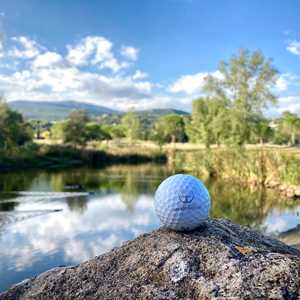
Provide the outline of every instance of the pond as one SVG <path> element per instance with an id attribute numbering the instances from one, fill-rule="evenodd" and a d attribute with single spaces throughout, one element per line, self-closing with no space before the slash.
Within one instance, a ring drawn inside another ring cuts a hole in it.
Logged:
<path id="1" fill-rule="evenodd" d="M 153 208 L 153 195 L 160 181 L 176 172 L 163 165 L 148 164 L 132 166 L 114 166 L 104 169 L 80 168 L 61 171 L 29 171 L 4 174 L 0 175 L 0 292 L 12 285 L 54 267 L 77 264 L 90 258 L 103 253 L 143 233 L 148 232 L 159 227 L 159 223 Z M 285 240 L 289 237 L 288 230 L 292 230 L 292 243 L 297 244 L 300 239 L 297 226 L 300 222 L 300 202 L 281 199 L 274 191 L 262 189 L 252 189 L 235 184 L 216 181 L 206 182 L 210 191 L 213 203 L 211 216 L 227 218 L 244 225 L 248 225 L 271 235 L 283 233 Z"/>

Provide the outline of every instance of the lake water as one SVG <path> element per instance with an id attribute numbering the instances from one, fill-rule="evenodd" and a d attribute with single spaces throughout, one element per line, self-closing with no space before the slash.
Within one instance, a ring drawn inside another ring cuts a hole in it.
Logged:
<path id="1" fill-rule="evenodd" d="M 149 164 L 133 166 L 115 166 L 104 169 L 93 169 L 83 168 L 60 171 L 30 171 L 4 174 L 0 175 L 0 291 L 4 290 L 13 284 L 57 266 L 74 265 L 107 251 L 141 234 L 158 228 L 159 223 L 153 209 L 153 193 L 162 180 L 175 172 L 164 166 Z M 215 181 L 206 183 L 211 193 L 213 204 L 211 216 L 227 218 L 241 224 L 248 225 L 271 235 L 277 235 L 282 232 L 295 228 L 300 222 L 300 202 L 281 199 L 274 191 L 251 189 L 234 184 Z M 293 235 L 293 241 L 297 243 L 297 231 Z"/>

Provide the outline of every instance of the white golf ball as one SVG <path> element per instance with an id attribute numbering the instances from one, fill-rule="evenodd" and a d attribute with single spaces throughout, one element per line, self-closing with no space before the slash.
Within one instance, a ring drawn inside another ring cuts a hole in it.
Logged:
<path id="1" fill-rule="evenodd" d="M 156 214 L 160 220 L 162 226 L 179 231 L 190 230 L 194 229 L 200 225 L 208 218 L 211 205 L 210 195 L 204 184 L 194 176 L 181 174 L 177 174 L 169 177 L 160 184 L 155 194 L 154 206 Z"/>

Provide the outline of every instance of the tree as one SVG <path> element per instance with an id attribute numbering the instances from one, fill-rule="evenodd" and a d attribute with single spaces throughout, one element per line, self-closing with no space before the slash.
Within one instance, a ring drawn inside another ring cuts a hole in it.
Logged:
<path id="1" fill-rule="evenodd" d="M 137 114 L 133 112 L 128 112 L 122 117 L 121 121 L 121 125 L 123 126 L 125 134 L 126 137 L 129 138 L 129 139 L 132 144 L 132 141 L 139 138 L 141 134 L 141 123 L 139 118 Z"/>
<path id="2" fill-rule="evenodd" d="M 252 125 L 252 129 L 251 131 L 253 135 L 254 140 L 255 144 L 257 142 L 259 142 L 261 145 L 272 138 L 274 134 L 274 130 L 270 127 L 269 123 L 270 123 L 268 119 L 265 118 L 260 115 L 255 115 L 253 116 Z"/>
<path id="3" fill-rule="evenodd" d="M 114 124 L 116 125 L 111 125 L 108 129 L 109 134 L 110 134 L 113 139 L 119 139 L 125 137 L 125 130 L 123 126 L 119 124 Z"/>
<path id="4" fill-rule="evenodd" d="M 88 121 L 89 123 L 89 119 L 86 112 L 81 110 L 77 110 L 70 113 L 70 114 L 64 128 L 63 140 L 66 144 L 67 143 L 84 147 L 91 138 L 88 133 L 87 126 Z"/>
<path id="5" fill-rule="evenodd" d="M 227 105 L 226 100 L 219 98 L 210 98 L 200 98 L 193 101 L 192 108 L 192 113 L 190 122 L 188 122 L 187 127 L 187 132 L 189 139 L 193 142 L 197 142 L 204 143 L 208 147 L 214 143 L 219 144 L 229 138 L 228 137 L 230 124 L 229 123 L 229 113 Z"/>
<path id="6" fill-rule="evenodd" d="M 173 143 L 178 142 L 182 142 L 186 140 L 185 127 L 185 125 L 183 117 L 179 115 L 173 114 L 169 114 L 171 115 L 166 115 L 159 118 L 154 127 L 154 140 L 158 141 L 159 145 L 163 142 L 171 142 Z"/>
<path id="7" fill-rule="evenodd" d="M 50 133 L 51 131 L 51 139 L 58 140 L 63 140 L 64 138 L 65 126 L 66 128 L 67 121 L 60 121 L 62 122 L 57 122 L 51 126 Z"/>
<path id="8" fill-rule="evenodd" d="M 108 140 L 111 138 L 108 132 L 104 130 L 103 129 L 100 124 L 98 124 L 94 122 L 91 122 L 86 125 L 86 127 L 88 140 L 95 140 L 99 141 Z"/>
<path id="9" fill-rule="evenodd" d="M 279 129 L 281 132 L 289 137 L 289 144 L 291 145 L 295 145 L 296 143 L 296 138 L 300 133 L 300 121 L 299 117 L 295 114 L 288 111 L 285 111 L 282 115 L 282 116 L 279 122 Z"/>
<path id="10" fill-rule="evenodd" d="M 18 146 L 21 146 L 28 142 L 32 141 L 33 135 L 32 131 L 28 123 L 25 122 L 21 114 L 15 111 L 12 111 L 2 97 L 0 99 L 0 148 L 7 150 L 11 149 Z"/>
<path id="11" fill-rule="evenodd" d="M 232 142 L 238 144 L 242 144 L 249 140 L 251 130 L 250 125 L 253 114 L 258 114 L 262 115 L 262 111 L 270 104 L 276 103 L 276 97 L 272 92 L 272 86 L 276 83 L 278 72 L 273 66 L 271 60 L 265 58 L 263 54 L 259 51 L 251 53 L 245 49 L 241 49 L 237 56 L 233 56 L 228 62 L 221 62 L 217 73 L 210 75 L 206 78 L 206 83 L 204 89 L 209 97 L 215 99 L 222 99 L 227 105 L 231 113 L 231 130 Z"/>

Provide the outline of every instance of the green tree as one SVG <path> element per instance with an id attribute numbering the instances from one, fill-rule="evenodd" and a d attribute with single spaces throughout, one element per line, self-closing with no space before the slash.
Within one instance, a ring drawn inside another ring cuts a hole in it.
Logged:
<path id="1" fill-rule="evenodd" d="M 63 138 L 64 143 L 68 143 L 76 146 L 80 146 L 84 147 L 91 138 L 87 129 L 87 124 L 89 121 L 89 119 L 86 112 L 81 110 L 79 110 L 71 112 L 66 123 L 64 127 L 64 131 Z"/>
<path id="2" fill-rule="evenodd" d="M 120 124 L 114 124 L 116 125 L 111 125 L 108 129 L 109 134 L 110 134 L 113 139 L 119 139 L 125 137 L 125 131 L 124 127 Z"/>
<path id="3" fill-rule="evenodd" d="M 93 122 L 91 122 L 86 125 L 86 128 L 88 140 L 95 140 L 100 141 L 112 139 L 109 133 L 103 129 L 101 125 L 97 123 Z"/>
<path id="4" fill-rule="evenodd" d="M 252 128 L 251 132 L 253 136 L 254 140 L 253 142 L 255 143 L 259 142 L 261 145 L 266 142 L 270 140 L 274 135 L 274 130 L 269 126 L 270 121 L 260 115 L 254 115 L 252 121 Z"/>
<path id="5" fill-rule="evenodd" d="M 290 145 L 295 145 L 297 136 L 300 134 L 300 121 L 299 117 L 295 114 L 288 111 L 285 111 L 282 115 L 282 116 L 279 122 L 279 128 L 280 132 L 288 136 Z"/>
<path id="6" fill-rule="evenodd" d="M 193 101 L 191 118 L 187 125 L 187 133 L 189 138 L 192 142 L 203 143 L 208 147 L 213 143 L 220 144 L 221 142 L 225 142 L 228 136 L 230 129 L 228 105 L 227 104 L 226 99 L 218 98 L 210 98 L 200 98 Z"/>
<path id="7" fill-rule="evenodd" d="M 62 122 L 57 122 L 51 126 L 50 133 L 51 131 L 51 139 L 58 140 L 63 140 L 64 138 L 64 133 L 67 122 L 68 121 L 60 121 Z"/>
<path id="8" fill-rule="evenodd" d="M 25 122 L 21 114 L 15 111 L 12 111 L 2 97 L 0 100 L 0 148 L 7 150 L 11 149 L 15 147 L 24 145 L 27 141 L 28 142 L 32 141 L 33 135 L 31 128 L 28 123 Z"/>
<path id="9" fill-rule="evenodd" d="M 171 143 L 179 142 L 183 142 L 186 140 L 185 127 L 185 123 L 183 117 L 179 115 L 174 114 L 170 114 L 160 117 L 158 120 L 155 124 L 154 129 L 154 137 L 153 139 L 155 140 L 160 144 L 167 142 L 173 142 Z"/>
<path id="10" fill-rule="evenodd" d="M 250 124 L 254 114 L 262 114 L 263 109 L 269 105 L 277 102 L 276 96 L 272 93 L 272 88 L 278 77 L 278 72 L 273 66 L 271 60 L 265 58 L 259 50 L 252 53 L 245 49 L 241 49 L 237 56 L 233 56 L 228 62 L 221 62 L 219 66 L 218 73 L 207 77 L 204 89 L 209 97 L 215 99 L 222 99 L 226 102 L 231 114 L 231 130 L 232 142 L 238 144 L 242 144 L 249 140 L 251 131 Z"/>
<path id="11" fill-rule="evenodd" d="M 133 140 L 138 139 L 141 135 L 141 123 L 140 119 L 136 113 L 132 112 L 128 112 L 122 117 L 121 121 L 121 125 L 123 126 L 125 134 L 126 137 L 130 139 L 131 144 Z"/>

